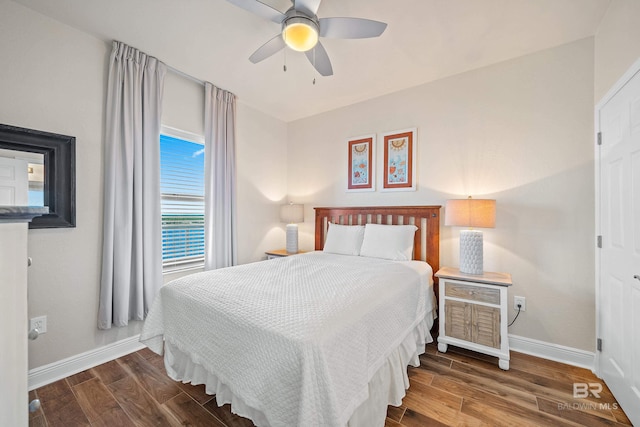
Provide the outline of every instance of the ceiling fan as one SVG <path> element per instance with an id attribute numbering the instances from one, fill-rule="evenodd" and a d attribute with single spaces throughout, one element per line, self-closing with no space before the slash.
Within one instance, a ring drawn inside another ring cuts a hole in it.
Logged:
<path id="1" fill-rule="evenodd" d="M 388 24 L 382 22 L 359 18 L 342 17 L 318 18 L 316 14 L 321 0 L 292 0 L 293 5 L 290 9 L 283 13 L 257 0 L 228 0 L 230 3 L 271 21 L 281 25 L 283 30 L 255 51 L 248 59 L 255 64 L 273 55 L 287 46 L 293 50 L 303 52 L 317 71 L 323 76 L 329 76 L 333 74 L 331 62 L 325 49 L 319 41 L 319 37 L 351 39 L 379 37 L 385 30 Z"/>

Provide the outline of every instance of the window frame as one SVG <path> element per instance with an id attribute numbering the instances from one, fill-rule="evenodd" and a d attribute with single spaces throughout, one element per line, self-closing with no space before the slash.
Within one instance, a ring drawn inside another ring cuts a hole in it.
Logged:
<path id="1" fill-rule="evenodd" d="M 172 263 L 166 263 L 162 260 L 162 265 L 163 275 L 167 275 L 184 272 L 191 270 L 202 270 L 204 267 L 204 253 L 202 256 L 190 257 L 184 257 L 180 260 Z M 205 141 L 204 136 L 165 125 L 161 125 L 160 136 L 165 135 L 174 138 L 197 144 L 202 145 L 204 150 Z M 174 200 L 184 198 L 194 200 L 204 200 L 204 197 L 173 194 L 161 193 L 161 202 L 167 198 Z M 162 162 L 160 165 L 160 171 L 162 171 Z M 160 144 L 160 137 L 157 143 Z M 164 232 L 164 225 L 162 229 Z M 161 252 L 164 254 L 164 250 Z"/>

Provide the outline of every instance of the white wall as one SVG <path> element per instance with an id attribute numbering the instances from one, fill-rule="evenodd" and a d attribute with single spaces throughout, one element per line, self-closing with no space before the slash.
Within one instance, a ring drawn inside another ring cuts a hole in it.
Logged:
<path id="1" fill-rule="evenodd" d="M 239 216 L 238 225 L 238 263 L 245 263 L 265 258 L 265 251 L 284 247 L 286 238 L 284 229 L 285 225 L 279 222 L 280 204 L 287 203 L 287 126 L 281 121 L 240 103 L 237 112 L 237 199 Z"/>
<path id="2" fill-rule="evenodd" d="M 485 270 L 512 272 L 514 285 L 509 291 L 510 303 L 514 294 L 527 297 L 527 310 L 508 331 L 513 334 L 590 351 L 594 350 L 594 264 L 593 125 L 593 39 L 589 38 L 368 101 L 291 123 L 289 127 L 289 194 L 307 206 L 307 217 L 312 218 L 312 206 L 335 205 L 339 206 L 443 204 L 449 198 L 480 196 L 498 199 L 496 228 L 485 230 Z M 418 127 L 418 191 L 409 193 L 344 193 L 347 159 L 346 138 L 408 128 Z M 441 227 L 441 265 L 458 265 L 458 229 Z M 313 248 L 313 223 L 309 219 L 301 230 L 301 248 Z"/>
<path id="3" fill-rule="evenodd" d="M 165 75 L 162 109 L 162 124 L 171 127 L 199 135 L 204 135 L 204 115 L 203 111 L 204 99 L 204 87 L 200 83 L 190 80 L 170 71 Z"/>
<path id="4" fill-rule="evenodd" d="M 596 104 L 640 56 L 640 0 L 612 0 L 607 12 L 599 26 L 595 39 L 595 68 L 594 97 Z"/>
<path id="5" fill-rule="evenodd" d="M 0 0 L 0 55 L 3 59 L 0 71 L 0 123 L 76 136 L 77 227 L 72 229 L 29 230 L 29 254 L 35 262 L 29 270 L 29 316 L 48 315 L 48 332 L 29 344 L 29 367 L 33 369 L 131 336 L 140 331 L 141 322 L 133 322 L 127 327 L 101 331 L 96 328 L 100 273 L 102 231 L 103 149 L 104 109 L 108 62 L 112 43 L 99 40 L 7 0 Z M 278 220 L 277 206 L 286 195 L 286 169 L 273 167 L 286 157 L 286 124 L 240 104 L 238 108 L 238 140 L 239 250 L 241 263 L 264 258 L 264 250 L 281 247 L 285 232 Z M 180 101 L 164 108 L 168 124 L 194 132 L 202 126 L 201 92 L 197 85 L 173 75 L 167 75 L 166 97 Z"/>

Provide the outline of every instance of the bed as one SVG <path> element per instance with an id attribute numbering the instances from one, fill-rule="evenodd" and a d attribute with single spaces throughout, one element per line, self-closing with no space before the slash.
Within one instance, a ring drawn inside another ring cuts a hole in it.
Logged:
<path id="1" fill-rule="evenodd" d="M 315 251 L 308 253 L 190 275 L 169 283 L 162 288 L 147 317 L 140 340 L 158 354 L 163 354 L 168 375 L 175 380 L 206 385 L 207 393 L 216 395 L 217 405 L 230 404 L 233 412 L 250 419 L 258 426 L 383 426 L 388 404 L 399 406 L 408 386 L 407 365 L 417 366 L 425 344 L 432 341 L 429 331 L 436 317 L 433 275 L 439 268 L 439 206 L 413 206 L 407 207 L 316 208 Z M 385 257 L 397 235 L 404 243 L 410 237 L 409 247 Z M 359 255 L 350 252 L 353 245 Z"/>

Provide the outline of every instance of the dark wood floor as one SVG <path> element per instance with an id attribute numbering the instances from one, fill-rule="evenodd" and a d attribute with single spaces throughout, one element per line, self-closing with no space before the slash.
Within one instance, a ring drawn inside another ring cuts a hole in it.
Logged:
<path id="1" fill-rule="evenodd" d="M 430 344 L 419 368 L 410 368 L 411 386 L 400 408 L 389 407 L 386 427 L 447 426 L 582 426 L 632 425 L 605 386 L 599 399 L 573 399 L 573 382 L 601 382 L 590 371 L 517 353 L 511 352 L 511 370 L 502 372 L 497 366 L 497 359 L 450 346 L 447 354 L 439 353 L 435 345 Z M 232 414 L 228 405 L 219 408 L 213 397 L 205 394 L 203 386 L 192 386 L 174 382 L 165 375 L 162 358 L 145 349 L 64 379 L 30 392 L 30 399 L 38 397 L 43 405 L 40 410 L 30 416 L 30 426 L 207 426 L 220 427 L 253 426 L 250 421 Z"/>

